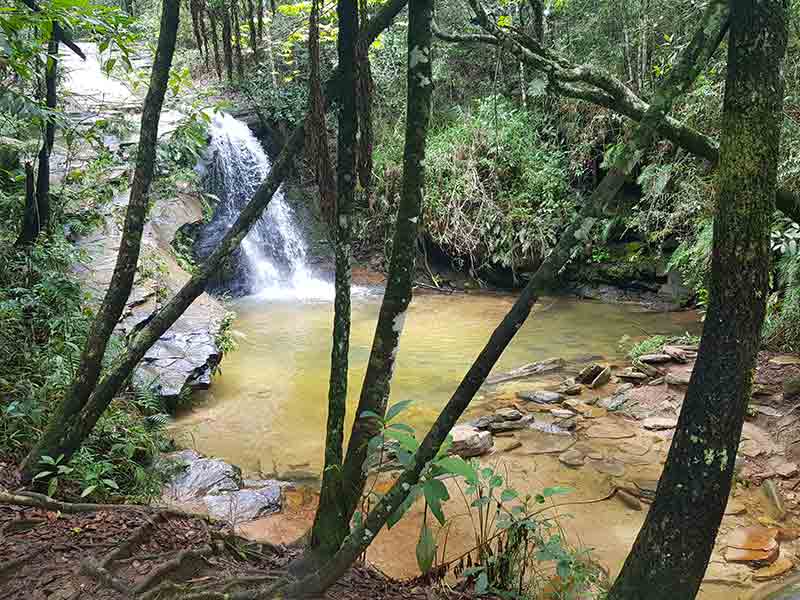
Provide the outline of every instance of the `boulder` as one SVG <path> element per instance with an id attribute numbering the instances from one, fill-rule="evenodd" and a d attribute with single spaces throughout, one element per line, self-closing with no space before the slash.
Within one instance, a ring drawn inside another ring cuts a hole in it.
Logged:
<path id="1" fill-rule="evenodd" d="M 164 497 L 170 500 L 180 502 L 193 500 L 208 495 L 220 494 L 224 492 L 238 490 L 242 483 L 241 472 L 239 468 L 220 459 L 206 458 L 191 450 L 185 450 L 167 455 L 159 462 L 160 468 L 171 463 L 177 468 L 184 466 L 182 470 L 175 475 L 165 488 Z"/>
<path id="2" fill-rule="evenodd" d="M 483 455 L 491 451 L 493 444 L 492 434 L 487 431 L 482 431 L 470 425 L 456 425 L 451 431 L 453 442 L 449 453 L 458 455 L 465 458 L 479 456 Z"/>
<path id="3" fill-rule="evenodd" d="M 521 430 L 529 428 L 534 421 L 533 415 L 525 415 L 516 420 L 497 420 L 491 423 L 487 429 L 493 433 L 498 433 Z"/>
<path id="4" fill-rule="evenodd" d="M 606 384 L 610 381 L 611 375 L 611 371 L 610 367 L 605 367 L 589 385 L 590 388 L 594 389 Z"/>
<path id="5" fill-rule="evenodd" d="M 579 383 L 587 385 L 593 382 L 604 369 L 604 367 L 598 364 L 593 363 L 581 370 L 575 379 Z"/>
<path id="6" fill-rule="evenodd" d="M 543 404 L 551 404 L 563 402 L 563 396 L 557 392 L 538 390 L 533 391 L 521 391 L 516 393 L 517 397 L 523 400 Z"/>
<path id="7" fill-rule="evenodd" d="M 232 525 L 251 520 L 261 516 L 279 511 L 281 507 L 281 483 L 273 481 L 266 486 L 256 489 L 244 489 L 218 495 L 206 495 L 203 499 L 210 516 L 226 521 Z"/>

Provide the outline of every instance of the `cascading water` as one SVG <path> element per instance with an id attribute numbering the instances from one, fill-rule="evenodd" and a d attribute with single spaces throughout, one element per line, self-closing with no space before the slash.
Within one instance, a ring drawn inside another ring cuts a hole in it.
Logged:
<path id="1" fill-rule="evenodd" d="M 231 277 L 226 277 L 238 292 L 273 298 L 293 298 L 328 299 L 333 297 L 333 286 L 313 276 L 307 264 L 306 246 L 296 225 L 293 213 L 279 189 L 270 202 L 268 208 L 254 225 L 241 244 Z M 198 168 L 202 176 L 206 191 L 217 196 L 219 202 L 212 221 L 203 228 L 198 237 L 196 251 L 202 257 L 207 256 L 235 221 L 241 210 L 254 195 L 259 185 L 269 173 L 271 164 L 260 144 L 246 124 L 225 113 L 218 113 L 213 117 L 210 127 L 210 143 Z"/>

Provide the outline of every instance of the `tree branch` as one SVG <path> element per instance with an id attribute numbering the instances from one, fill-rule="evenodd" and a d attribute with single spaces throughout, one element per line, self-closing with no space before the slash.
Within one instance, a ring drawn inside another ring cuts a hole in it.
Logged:
<path id="1" fill-rule="evenodd" d="M 53 32 L 58 41 L 62 42 L 83 60 L 86 60 L 86 56 L 79 46 L 74 42 L 71 34 L 68 30 L 64 30 L 57 22 L 53 22 Z M 23 3 L 34 12 L 40 12 L 41 10 L 34 0 L 22 0 Z"/>

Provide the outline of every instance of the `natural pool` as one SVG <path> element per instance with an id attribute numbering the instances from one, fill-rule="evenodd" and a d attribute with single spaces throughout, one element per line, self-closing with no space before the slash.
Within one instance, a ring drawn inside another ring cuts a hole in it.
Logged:
<path id="1" fill-rule="evenodd" d="M 218 456 L 241 466 L 245 471 L 283 474 L 318 473 L 322 462 L 331 340 L 332 303 L 320 301 L 270 300 L 255 296 L 237 300 L 232 308 L 238 313 L 232 329 L 239 348 L 226 356 L 210 390 L 202 394 L 193 410 L 179 419 L 179 428 L 189 439 L 184 441 L 206 454 Z M 402 419 L 424 433 L 515 298 L 507 294 L 461 294 L 417 293 L 408 312 L 393 382 L 391 402 L 412 398 L 415 402 Z M 554 356 L 569 360 L 588 355 L 604 356 L 608 361 L 625 358 L 619 342 L 625 336 L 638 339 L 648 334 L 678 334 L 699 329 L 694 312 L 652 313 L 632 304 L 608 304 L 565 297 L 543 298 L 500 360 L 495 373 Z M 358 293 L 353 300 L 349 417 L 353 418 L 380 303 L 380 293 Z"/>

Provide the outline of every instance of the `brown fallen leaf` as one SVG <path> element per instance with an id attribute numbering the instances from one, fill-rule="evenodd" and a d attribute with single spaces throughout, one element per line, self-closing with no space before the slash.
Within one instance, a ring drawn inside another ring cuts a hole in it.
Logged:
<path id="1" fill-rule="evenodd" d="M 744 549 L 731 547 L 726 548 L 724 556 L 727 562 L 755 562 L 771 564 L 778 558 L 779 553 L 779 549 L 776 543 L 775 548 L 767 551 L 761 550 Z"/>
<path id="2" fill-rule="evenodd" d="M 776 528 L 770 528 L 755 526 L 737 528 L 729 536 L 727 540 L 728 546 L 740 549 L 771 551 L 779 545 L 776 539 L 778 531 Z"/>

